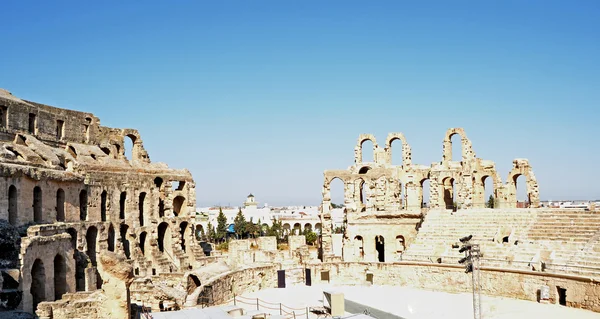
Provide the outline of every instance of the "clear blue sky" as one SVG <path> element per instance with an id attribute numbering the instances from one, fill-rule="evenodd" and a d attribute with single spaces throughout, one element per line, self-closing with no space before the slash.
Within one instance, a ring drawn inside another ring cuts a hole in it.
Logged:
<path id="1" fill-rule="evenodd" d="M 189 168 L 196 180 L 198 205 L 241 203 L 250 192 L 269 204 L 319 204 L 324 169 L 344 169 L 352 164 L 354 146 L 359 133 L 374 133 L 382 144 L 388 132 L 403 131 L 412 147 L 413 162 L 428 165 L 441 159 L 443 134 L 449 127 L 464 127 L 479 158 L 494 160 L 504 180 L 515 157 L 529 158 L 538 179 L 542 199 L 573 198 L 599 198 L 600 118 L 600 1 L 258 1 L 4 1 L 1 6 L 0 86 L 20 97 L 61 107 L 94 112 L 105 126 L 138 128 L 152 160 L 166 162 L 173 168 Z"/>

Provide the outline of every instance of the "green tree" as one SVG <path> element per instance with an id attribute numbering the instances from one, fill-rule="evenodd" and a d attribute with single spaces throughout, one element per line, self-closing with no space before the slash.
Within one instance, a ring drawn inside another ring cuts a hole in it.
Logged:
<path id="1" fill-rule="evenodd" d="M 219 210 L 219 215 L 217 216 L 217 220 L 216 239 L 218 240 L 222 240 L 226 237 L 227 233 L 227 219 L 223 212 L 221 207 Z"/>
<path id="2" fill-rule="evenodd" d="M 305 234 L 306 242 L 307 244 L 312 245 L 316 242 L 317 238 L 317 234 L 315 232 L 311 231 L 310 231 Z"/>
<path id="3" fill-rule="evenodd" d="M 246 231 L 248 224 L 243 213 L 240 208 L 234 220 L 234 230 L 236 234 L 238 239 L 242 239 Z"/>
<path id="4" fill-rule="evenodd" d="M 493 195 L 490 195 L 490 196 L 486 204 L 486 207 L 489 208 L 494 208 L 494 203 L 495 201 Z"/>
<path id="5" fill-rule="evenodd" d="M 267 236 L 275 236 L 279 242 L 282 238 L 282 233 L 283 227 L 281 221 L 277 220 L 273 220 L 272 225 L 267 231 Z"/>

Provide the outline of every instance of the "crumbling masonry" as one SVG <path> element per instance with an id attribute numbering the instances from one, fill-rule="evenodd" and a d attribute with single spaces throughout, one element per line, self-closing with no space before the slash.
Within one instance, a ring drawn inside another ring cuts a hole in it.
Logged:
<path id="1" fill-rule="evenodd" d="M 486 204 L 485 191 L 485 183 L 488 178 L 493 181 L 494 208 L 503 209 L 525 205 L 534 208 L 539 206 L 539 193 L 537 181 L 527 159 L 515 159 L 506 183 L 503 183 L 495 168 L 494 162 L 477 158 L 470 142 L 462 128 L 451 128 L 446 133 L 443 143 L 442 160 L 429 166 L 413 164 L 411 147 L 402 133 L 389 133 L 383 148 L 379 146 L 374 136 L 370 134 L 363 134 L 359 136 L 354 152 L 354 164 L 346 170 L 326 170 L 324 174 L 323 197 L 321 209 L 322 233 L 322 246 L 321 257 L 325 260 L 336 260 L 332 250 L 332 235 L 333 227 L 331 219 L 332 204 L 330 190 L 332 181 L 339 178 L 344 184 L 344 202 L 345 230 L 343 242 L 343 261 L 395 261 L 416 236 L 418 227 L 422 220 L 425 207 L 432 209 L 461 209 L 484 208 Z M 525 175 L 528 201 L 518 205 L 516 197 L 517 178 Z M 452 136 L 460 135 L 462 155 L 460 159 L 452 159 Z M 392 144 L 396 139 L 401 142 L 401 150 L 394 150 L 402 156 L 402 165 L 392 165 Z M 374 160 L 365 162 L 362 155 L 364 141 L 372 141 Z M 427 206 L 424 201 L 424 191 L 429 191 L 429 202 Z M 425 181 L 429 181 L 429 189 L 424 189 Z"/>
<path id="2" fill-rule="evenodd" d="M 134 276 L 148 276 L 190 269 L 191 252 L 197 243 L 194 239 L 195 197 L 195 184 L 189 171 L 171 169 L 164 163 L 151 163 L 139 133 L 133 129 L 118 129 L 101 126 L 99 119 L 92 114 L 58 108 L 20 99 L 5 90 L 0 90 L 0 220 L 5 220 L 0 237 L 12 234 L 7 230 L 20 228 L 24 237 L 11 239 L 7 242 L 20 241 L 20 253 L 3 252 L 0 256 L 0 311 L 21 310 L 31 313 L 37 310 L 44 317 L 68 315 L 59 303 L 51 303 L 62 298 L 70 303 L 87 302 L 87 307 L 112 318 L 124 318 L 128 316 L 129 287 Z M 126 138 L 133 144 L 130 159 L 125 156 Z M 102 293 L 110 297 L 90 297 Z M 95 314 L 85 318 L 95 318 Z"/>

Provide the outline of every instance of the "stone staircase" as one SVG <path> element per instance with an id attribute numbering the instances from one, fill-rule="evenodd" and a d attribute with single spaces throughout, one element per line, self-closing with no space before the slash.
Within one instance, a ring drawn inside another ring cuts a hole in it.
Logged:
<path id="1" fill-rule="evenodd" d="M 544 262 L 545 270 L 550 271 L 577 273 L 596 276 L 600 275 L 600 213 L 584 211 L 493 209 L 472 209 L 454 212 L 439 210 L 429 211 L 414 241 L 403 255 L 403 260 L 433 262 L 454 263 L 465 255 L 458 252 L 460 245 L 459 238 L 470 234 L 474 235 L 471 242 L 480 244 L 482 255 L 481 265 L 486 266 L 531 269 L 537 263 Z"/>

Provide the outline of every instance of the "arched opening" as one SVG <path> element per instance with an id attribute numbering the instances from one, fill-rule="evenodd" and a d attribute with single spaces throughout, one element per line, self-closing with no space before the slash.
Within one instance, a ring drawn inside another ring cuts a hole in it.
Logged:
<path id="1" fill-rule="evenodd" d="M 321 234 L 322 229 L 321 224 L 322 223 L 316 223 L 315 226 L 315 230 L 317 234 Z"/>
<path id="2" fill-rule="evenodd" d="M 87 220 L 87 212 L 88 198 L 87 191 L 85 190 L 81 190 L 79 195 L 80 213 L 80 220 L 83 221 Z"/>
<path id="3" fill-rule="evenodd" d="M 121 219 L 125 219 L 125 213 L 126 205 L 127 193 L 125 192 L 121 192 L 120 196 L 119 207 L 119 218 Z"/>
<path id="4" fill-rule="evenodd" d="M 339 208 L 343 207 L 345 203 L 344 192 L 344 182 L 339 178 L 335 178 L 333 179 L 332 179 L 329 185 L 331 202 L 331 208 L 336 209 L 334 208 Z"/>
<path id="5" fill-rule="evenodd" d="M 144 226 L 144 209 L 146 194 L 145 192 L 141 192 L 139 196 L 139 200 L 138 204 L 139 208 L 139 220 L 140 226 Z"/>
<path id="6" fill-rule="evenodd" d="M 374 157 L 374 145 L 372 141 L 367 139 L 367 140 L 362 141 L 361 145 L 362 155 L 362 162 L 375 162 Z"/>
<path id="7" fill-rule="evenodd" d="M 189 232 L 188 227 L 188 223 L 186 222 L 182 222 L 180 225 L 180 234 L 181 238 L 180 242 L 181 244 L 181 248 L 185 253 L 186 251 L 186 239 L 188 236 Z"/>
<path id="8" fill-rule="evenodd" d="M 380 262 L 385 262 L 385 248 L 384 237 L 380 235 L 379 235 L 375 237 L 375 249 L 377 253 L 377 260 Z"/>
<path id="9" fill-rule="evenodd" d="M 397 235 L 396 238 L 397 250 L 396 248 L 397 253 L 403 253 L 406 247 L 405 244 L 405 238 L 401 235 Z"/>
<path id="10" fill-rule="evenodd" d="M 406 204 L 405 197 L 404 186 L 400 180 L 398 183 L 399 190 L 398 193 L 399 199 L 398 197 L 398 201 L 400 209 L 405 209 Z"/>
<path id="11" fill-rule="evenodd" d="M 427 208 L 431 206 L 430 203 L 430 181 L 427 177 L 426 179 L 421 180 L 420 184 L 421 190 L 421 208 Z"/>
<path id="12" fill-rule="evenodd" d="M 282 228 L 283 228 L 283 231 L 284 235 L 289 235 L 291 230 L 291 227 L 289 223 L 285 223 Z"/>
<path id="13" fill-rule="evenodd" d="M 140 249 L 143 255 L 145 255 L 145 243 L 147 235 L 147 233 L 145 232 L 141 232 L 139 238 L 139 243 Z"/>
<path id="14" fill-rule="evenodd" d="M 160 188 L 161 187 L 163 183 L 163 179 L 161 177 L 157 177 L 154 179 L 154 183 L 157 188 Z"/>
<path id="15" fill-rule="evenodd" d="M 165 248 L 165 240 L 167 236 L 170 236 L 169 228 L 167 222 L 163 222 L 159 224 L 158 229 L 158 241 L 157 239 L 158 247 L 160 252 L 164 252 Z"/>
<path id="16" fill-rule="evenodd" d="M 41 302 L 46 301 L 45 290 L 46 284 L 46 280 L 44 264 L 40 259 L 36 259 L 33 264 L 31 271 L 31 283 L 30 292 L 32 296 L 32 302 L 34 314 L 37 309 L 38 304 Z"/>
<path id="17" fill-rule="evenodd" d="M 159 198 L 158 211 L 158 213 L 160 218 L 164 217 L 165 209 L 164 200 L 161 198 Z"/>
<path id="18" fill-rule="evenodd" d="M 115 232 L 114 228 L 112 224 L 110 224 L 108 231 L 108 239 L 107 237 L 108 244 L 108 250 L 114 252 L 115 250 Z"/>
<path id="19" fill-rule="evenodd" d="M 303 231 L 304 229 L 304 233 L 307 233 L 312 232 L 312 225 L 310 223 L 306 223 L 304 226 Z"/>
<path id="20" fill-rule="evenodd" d="M 136 137 L 132 135 L 127 135 L 124 139 L 124 154 L 127 160 L 131 161 L 134 159 L 133 156 L 133 150 L 136 139 Z"/>
<path id="21" fill-rule="evenodd" d="M 370 168 L 371 167 L 366 166 L 361 168 L 360 168 L 358 173 L 361 174 L 367 174 L 369 172 Z"/>
<path id="22" fill-rule="evenodd" d="M 18 208 L 18 197 L 17 188 L 13 185 L 12 184 L 9 188 L 8 193 L 9 202 L 8 209 L 9 219 L 9 223 L 15 227 L 18 223 L 17 206 Z"/>
<path id="23" fill-rule="evenodd" d="M 452 145 L 452 161 L 456 161 L 458 162 L 462 161 L 462 143 L 461 136 L 458 134 L 452 134 L 450 137 L 450 141 Z"/>
<path id="24" fill-rule="evenodd" d="M 174 198 L 173 203 L 173 212 L 174 216 L 180 216 L 178 215 L 185 216 L 185 212 L 182 210 L 185 210 L 186 205 L 185 204 L 185 197 L 181 196 L 178 196 Z"/>
<path id="25" fill-rule="evenodd" d="M 67 228 L 67 232 L 71 237 L 71 245 L 74 250 L 78 249 L 77 248 L 77 231 L 73 228 L 69 228 L 68 230 Z"/>
<path id="26" fill-rule="evenodd" d="M 128 226 L 125 224 L 121 224 L 120 229 L 120 237 L 123 247 L 124 252 L 127 259 L 130 259 L 131 254 L 130 251 L 130 244 L 128 239 L 127 238 Z"/>
<path id="27" fill-rule="evenodd" d="M 201 282 L 197 276 L 191 274 L 188 276 L 187 283 L 187 291 L 188 295 L 192 294 L 197 288 L 201 286 Z"/>
<path id="28" fill-rule="evenodd" d="M 86 234 L 87 250 L 87 254 L 93 266 L 97 265 L 96 259 L 96 255 L 97 237 L 98 231 L 96 227 L 92 226 L 90 227 L 89 227 Z"/>
<path id="29" fill-rule="evenodd" d="M 527 180 L 525 176 L 520 174 L 514 176 L 514 183 L 515 187 L 517 204 L 516 207 L 519 208 L 525 208 L 529 207 L 530 201 L 527 186 Z"/>
<path id="30" fill-rule="evenodd" d="M 495 195 L 494 184 L 493 179 L 489 176 L 484 176 L 482 179 L 482 183 L 484 190 L 484 195 L 485 207 L 490 208 L 495 208 L 495 204 L 496 200 Z"/>
<path id="31" fill-rule="evenodd" d="M 57 191 L 56 196 L 56 221 L 61 222 L 65 221 L 65 193 L 63 189 L 59 188 Z"/>
<path id="32" fill-rule="evenodd" d="M 293 235 L 300 235 L 301 233 L 301 225 L 300 223 L 296 223 L 295 222 L 294 227 Z"/>
<path id="33" fill-rule="evenodd" d="M 369 187 L 364 180 L 359 180 L 359 181 L 360 201 L 362 205 L 366 206 L 368 202 L 368 187 Z"/>
<path id="34" fill-rule="evenodd" d="M 444 203 L 446 209 L 450 209 L 454 208 L 454 179 L 449 177 L 447 177 L 442 180 L 443 193 Z"/>
<path id="35" fill-rule="evenodd" d="M 363 236 L 355 236 L 354 241 L 355 253 L 356 257 L 360 260 L 364 259 L 364 241 L 362 237 Z"/>
<path id="36" fill-rule="evenodd" d="M 54 286 L 55 296 L 54 300 L 60 300 L 65 293 L 68 292 L 67 279 L 66 281 L 67 273 L 67 267 L 65 259 L 59 254 L 57 254 L 54 259 Z"/>
<path id="37" fill-rule="evenodd" d="M 390 144 L 390 148 L 391 164 L 399 166 L 403 165 L 403 145 L 402 140 L 398 139 L 393 139 Z M 397 145 L 397 148 L 394 147 L 394 145 Z"/>
<path id="38" fill-rule="evenodd" d="M 103 221 L 103 222 L 107 220 L 106 218 L 107 208 L 107 192 L 105 189 L 101 194 L 101 221 Z"/>
<path id="39" fill-rule="evenodd" d="M 195 228 L 195 236 L 197 240 L 198 241 L 202 241 L 206 239 L 204 238 L 206 235 L 206 234 L 202 225 L 201 224 L 197 224 Z"/>
<path id="40" fill-rule="evenodd" d="M 43 220 L 42 205 L 42 191 L 40 187 L 36 186 L 33 191 L 33 202 L 34 218 L 34 222 L 42 222 Z"/>

